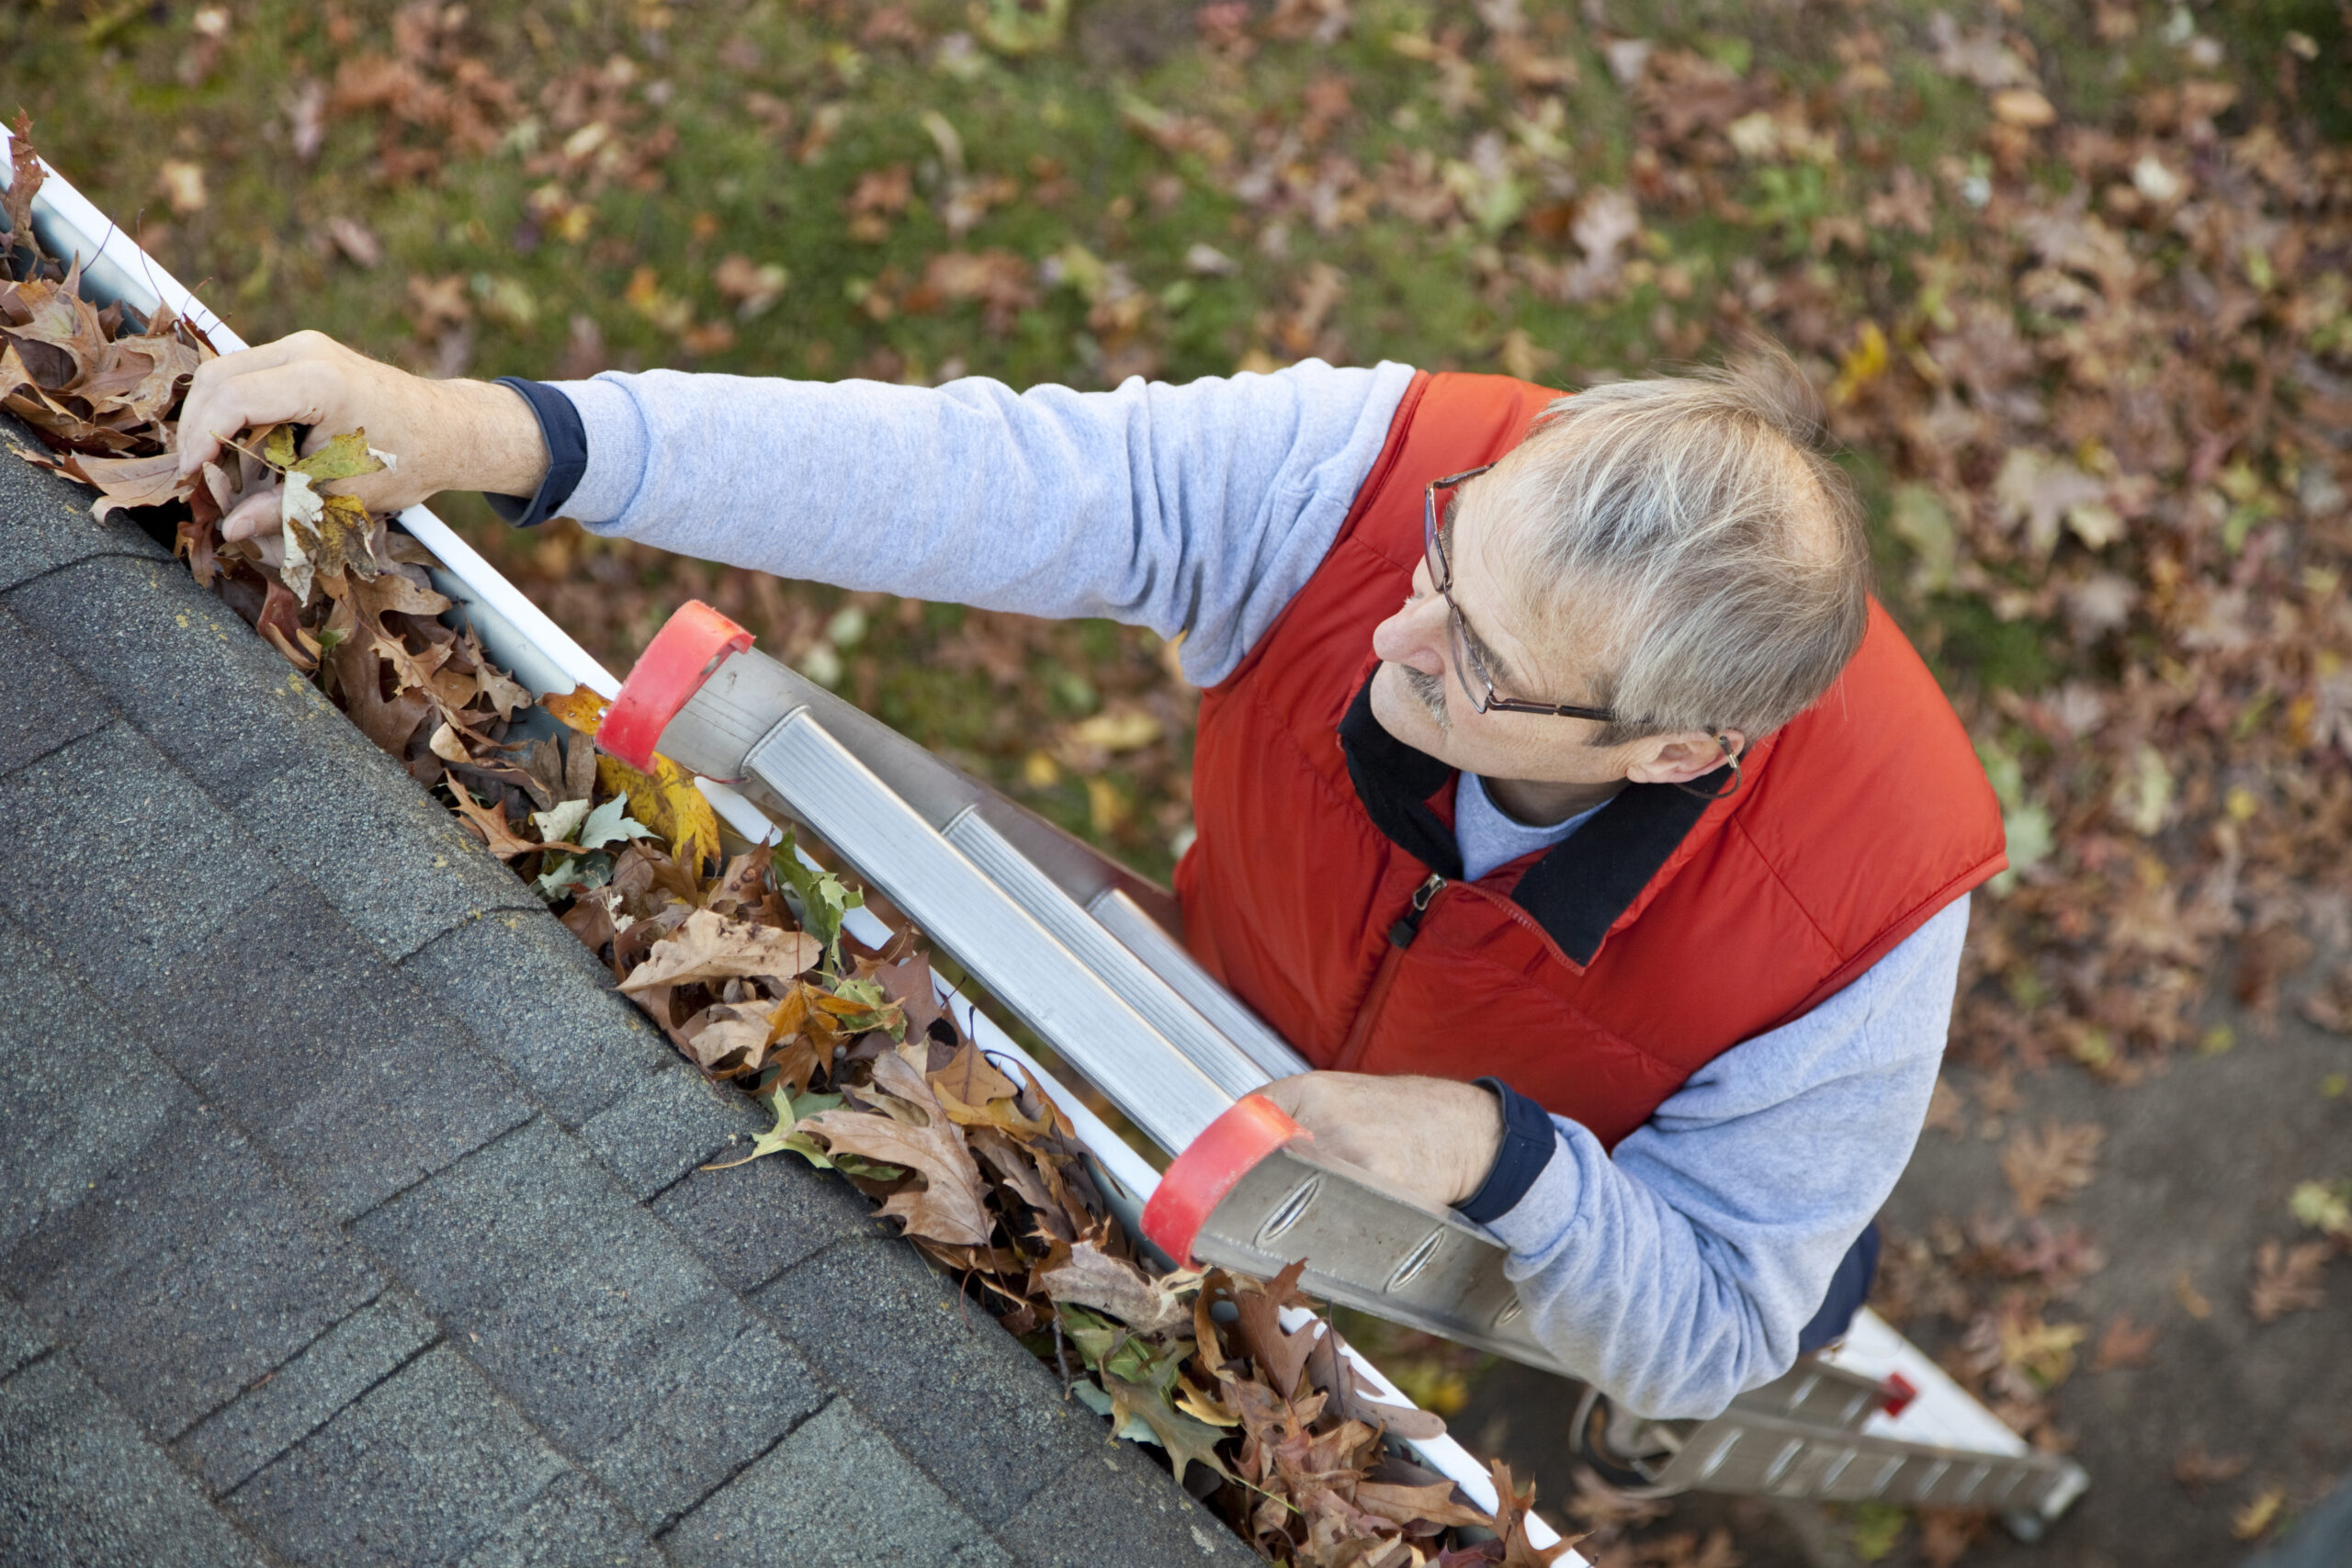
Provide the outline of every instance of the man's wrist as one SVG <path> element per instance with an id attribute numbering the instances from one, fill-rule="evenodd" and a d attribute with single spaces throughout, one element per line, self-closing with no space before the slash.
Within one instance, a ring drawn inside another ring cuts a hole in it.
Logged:
<path id="1" fill-rule="evenodd" d="M 1557 1147 L 1557 1132 L 1542 1105 L 1520 1094 L 1497 1078 L 1486 1077 L 1475 1081 L 1496 1098 L 1502 1126 L 1499 1146 L 1483 1181 L 1466 1197 L 1453 1206 L 1466 1218 L 1481 1224 L 1490 1223 L 1516 1206 L 1548 1166 Z"/>
<path id="2" fill-rule="evenodd" d="M 528 459 L 511 469 L 504 482 L 481 486 L 493 511 L 511 525 L 533 526 L 558 513 L 577 487 L 586 465 L 585 432 L 576 410 L 563 394 L 541 383 L 508 376 L 488 385 L 488 389 L 502 401 L 502 414 L 510 427 L 509 437 Z M 519 411 L 530 428 L 526 435 L 514 417 Z"/>

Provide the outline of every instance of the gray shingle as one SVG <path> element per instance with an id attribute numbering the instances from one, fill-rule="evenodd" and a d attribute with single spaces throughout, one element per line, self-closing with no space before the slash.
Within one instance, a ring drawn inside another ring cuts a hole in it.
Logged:
<path id="1" fill-rule="evenodd" d="M 666 1568 L 669 1561 L 616 1502 L 577 1472 L 566 1472 L 521 1513 L 506 1520 L 496 1535 L 468 1555 L 458 1568 Z"/>
<path id="2" fill-rule="evenodd" d="M 993 1529 L 1073 1463 L 1099 1463 L 1105 1424 L 1074 1401 L 1065 1404 L 1058 1382 L 1036 1359 L 899 1240 L 845 1240 L 796 1266 L 759 1294 L 757 1301 L 832 1386 L 850 1394 L 890 1438 L 946 1487 L 986 1527 Z"/>
<path id="3" fill-rule="evenodd" d="M 94 1183 L 134 1159 L 166 1122 L 188 1118 L 195 1102 L 119 1021 L 16 923 L 0 915 L 0 1250 L 82 1201 Z"/>
<path id="4" fill-rule="evenodd" d="M 223 1499 L 224 1506 L 279 1556 L 320 1568 L 413 1568 L 415 1564 L 460 1562 L 511 1529 L 570 1467 L 454 1348 L 443 1345 L 411 1362 Z"/>
<path id="5" fill-rule="evenodd" d="M 733 1290 L 754 1292 L 793 1265 L 842 1239 L 879 1235 L 871 1202 L 838 1177 L 811 1168 L 794 1155 L 775 1155 L 736 1168 L 720 1171 L 692 1170 L 657 1198 L 652 1207 Z"/>
<path id="6" fill-rule="evenodd" d="M 285 873 L 128 724 L 117 723 L 56 750 L 0 782 L 0 907 L 51 941 L 105 998 L 128 996 L 154 987 L 182 953 L 249 904 L 269 896 Z"/>
<path id="7" fill-rule="evenodd" d="M 8 1298 L 0 1295 L 0 1378 L 6 1377 L 51 1348 L 49 1338 L 23 1310 Z"/>
<path id="8" fill-rule="evenodd" d="M 361 1241 L 411 1285 L 472 1359 L 565 1450 L 579 1459 L 650 1529 L 691 1506 L 822 1402 L 824 1393 L 797 1355 L 712 1276 L 674 1235 L 621 1191 L 572 1138 L 542 1121 L 518 1131 L 367 1216 L 354 1227 Z"/>
<path id="9" fill-rule="evenodd" d="M 691 1568 L 741 1568 L 788 1559 L 796 1568 L 1010 1567 L 1010 1558 L 933 1483 L 845 1400 L 837 1398 L 687 1517 L 664 1540 L 673 1560 Z"/>
<path id="10" fill-rule="evenodd" d="M 400 1292 L 389 1292 L 335 1325 L 266 1379 L 202 1422 L 175 1444 L 175 1456 L 217 1493 L 230 1492 L 432 1343 L 440 1332 L 423 1310 Z"/>
<path id="11" fill-rule="evenodd" d="M 310 888 L 297 888 L 238 912 L 187 955 L 171 982 L 152 993 L 152 1043 L 208 1100 L 219 1103 L 339 1218 L 359 1213 L 529 1118 L 534 1110 L 511 1081 L 400 969 L 377 953 Z"/>
<path id="12" fill-rule="evenodd" d="M 168 553 L 124 519 L 100 525 L 87 510 L 96 493 L 55 476 L 38 471 L 4 449 L 11 442 L 28 450 L 39 450 L 39 441 L 18 421 L 0 413 L 0 517 L 7 520 L 0 531 L 0 591 L 69 562 L 101 554 L 124 554 L 165 560 Z"/>
<path id="13" fill-rule="evenodd" d="M 239 819 L 291 870 L 311 881 L 342 915 L 391 959 L 403 958 L 444 931 L 495 908 L 540 909 L 537 896 L 458 827 L 450 811 L 373 746 L 346 727 L 334 741 L 323 741 L 300 766 L 268 782 L 240 802 Z"/>
<path id="14" fill-rule="evenodd" d="M 641 1201 L 650 1198 L 702 1165 L 729 1151 L 729 1139 L 745 1140 L 772 1124 L 773 1119 L 738 1088 L 709 1083 L 698 1071 L 681 1066 L 649 1078 L 636 1091 L 583 1124 L 578 1135 L 631 1194 Z"/>
<path id="15" fill-rule="evenodd" d="M 1128 1445 L 1110 1442 L 1106 1427 L 1099 1460 L 1080 1461 L 1026 1501 L 1014 1516 L 996 1527 L 995 1536 L 1025 1568 L 1110 1568 L 1114 1564 L 1134 1564 L 1140 1568 L 1254 1568 L 1262 1562 L 1223 1520 L 1190 1497 L 1158 1464 Z"/>
<path id="16" fill-rule="evenodd" d="M 262 1558 L 138 1430 L 134 1423 L 62 1357 L 51 1356 L 0 1382 L 0 1562 L 97 1568 L 262 1568 Z"/>
<path id="17" fill-rule="evenodd" d="M 217 800 L 232 805 L 260 783 L 307 762 L 324 729 L 334 728 L 366 745 L 331 704 L 219 598 L 199 587 L 180 563 L 110 557 L 84 561 L 28 583 L 8 596 L 12 609 L 51 638 L 59 650 L 119 711 Z"/>
<path id="18" fill-rule="evenodd" d="M 676 1053 L 635 1007 L 611 990 L 610 974 L 560 923 L 542 912 L 517 910 L 485 915 L 436 937 L 403 960 L 403 967 L 505 1062 L 563 1125 L 576 1127 L 678 1061 Z"/>
<path id="19" fill-rule="evenodd" d="M 0 773 L 7 773 L 109 721 L 103 703 L 40 634 L 4 610 L 0 610 Z"/>
<path id="20" fill-rule="evenodd" d="M 159 1438 L 169 1440 L 301 1349 L 378 1293 L 380 1287 L 356 1251 L 301 1201 L 243 1140 L 200 1111 L 179 1114 L 134 1162 L 97 1182 L 81 1203 L 0 1256 L 0 1281 Z"/>

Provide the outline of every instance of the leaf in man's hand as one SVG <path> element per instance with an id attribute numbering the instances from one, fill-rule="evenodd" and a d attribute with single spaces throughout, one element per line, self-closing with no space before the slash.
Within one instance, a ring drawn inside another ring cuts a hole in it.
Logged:
<path id="1" fill-rule="evenodd" d="M 367 445 L 364 430 L 356 430 L 334 437 L 317 451 L 287 466 L 293 471 L 303 475 L 317 485 L 386 470 L 389 465 Z"/>
<path id="2" fill-rule="evenodd" d="M 817 942 L 804 932 L 784 932 L 766 926 L 729 919 L 710 910 L 696 910 L 672 934 L 656 943 L 644 960 L 617 987 L 631 995 L 659 987 L 737 977 L 768 976 L 784 982 L 813 966 L 820 953 Z"/>
<path id="3" fill-rule="evenodd" d="M 254 439 L 263 462 L 282 471 L 288 469 L 295 464 L 299 457 L 293 425 L 281 423 L 269 426 L 258 433 Z"/>

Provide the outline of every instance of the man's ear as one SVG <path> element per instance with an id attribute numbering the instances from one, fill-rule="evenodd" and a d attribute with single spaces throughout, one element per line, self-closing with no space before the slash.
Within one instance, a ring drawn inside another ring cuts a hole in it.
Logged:
<path id="1" fill-rule="evenodd" d="M 1637 743 L 1625 773 L 1628 781 L 1636 784 L 1687 784 L 1708 775 L 1745 750 L 1747 743 L 1744 732 L 1729 729 L 1719 732 L 1692 730 L 1648 738 Z"/>

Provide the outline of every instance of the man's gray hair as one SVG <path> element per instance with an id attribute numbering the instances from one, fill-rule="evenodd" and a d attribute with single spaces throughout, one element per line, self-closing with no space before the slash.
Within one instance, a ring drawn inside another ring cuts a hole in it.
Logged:
<path id="1" fill-rule="evenodd" d="M 1598 637 L 1595 701 L 1621 716 L 1593 739 L 1603 746 L 1672 731 L 1740 729 L 1751 742 L 1793 717 L 1828 689 L 1864 637 L 1871 565 L 1860 508 L 1847 477 L 1827 456 L 1817 395 L 1784 351 L 1758 345 L 1718 369 L 1600 385 L 1553 403 L 1504 473 L 1498 502 L 1530 523 L 1524 541 L 1530 608 Z"/>

